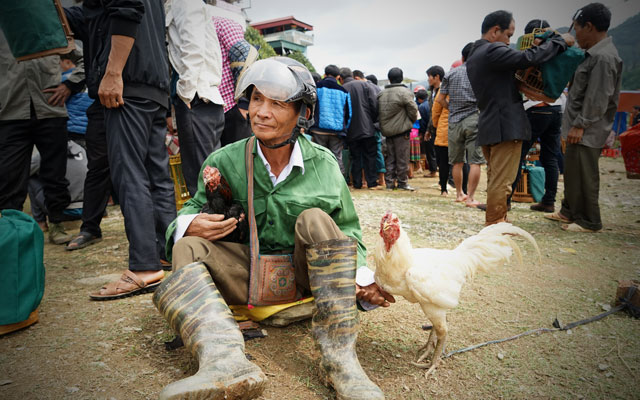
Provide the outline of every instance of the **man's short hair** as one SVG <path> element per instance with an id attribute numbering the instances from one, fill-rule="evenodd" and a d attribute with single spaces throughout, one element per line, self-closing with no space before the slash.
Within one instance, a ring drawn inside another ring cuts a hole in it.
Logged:
<path id="1" fill-rule="evenodd" d="M 331 64 L 326 66 L 324 71 L 325 75 L 325 76 L 329 76 L 336 77 L 340 74 L 340 69 L 335 65 Z"/>
<path id="2" fill-rule="evenodd" d="M 427 75 L 432 76 L 432 77 L 439 76 L 440 80 L 442 80 L 445 74 L 444 68 L 438 65 L 435 65 L 426 70 Z"/>
<path id="3" fill-rule="evenodd" d="M 606 32 L 610 26 L 611 16 L 610 10 L 604 5 L 600 3 L 591 3 L 579 9 L 574 18 L 574 21 L 582 27 L 584 27 L 588 21 L 594 26 L 597 31 L 602 32 Z"/>
<path id="4" fill-rule="evenodd" d="M 473 48 L 474 43 L 473 42 L 469 42 L 462 50 L 461 53 L 463 61 L 466 61 Z"/>
<path id="5" fill-rule="evenodd" d="M 550 24 L 545 20 L 538 19 L 534 19 L 530 21 L 527 24 L 524 29 L 524 34 L 528 34 L 532 33 L 534 29 L 539 28 L 546 28 L 550 27 Z"/>
<path id="6" fill-rule="evenodd" d="M 376 85 L 378 85 L 378 81 L 377 77 L 373 74 L 370 74 L 365 77 L 367 80 L 375 84 Z"/>
<path id="7" fill-rule="evenodd" d="M 400 68 L 396 67 L 394 67 L 389 70 L 388 74 L 388 78 L 391 84 L 401 83 L 403 80 L 403 72 Z"/>
<path id="8" fill-rule="evenodd" d="M 512 13 L 504 10 L 498 10 L 486 15 L 482 23 L 481 32 L 483 35 L 488 32 L 491 28 L 495 26 L 499 26 L 502 31 L 508 29 L 513 19 Z"/>
<path id="9" fill-rule="evenodd" d="M 365 79 L 364 73 L 360 70 L 354 70 L 353 73 L 353 77 L 356 78 L 356 77 L 358 78 Z"/>
<path id="10" fill-rule="evenodd" d="M 315 83 L 317 84 L 322 78 L 320 74 L 316 72 L 312 72 L 311 74 Z"/>
<path id="11" fill-rule="evenodd" d="M 344 79 L 348 77 L 353 77 L 351 69 L 347 67 L 344 67 L 339 69 L 339 75 Z"/>
<path id="12" fill-rule="evenodd" d="M 428 98 L 428 93 L 426 90 L 422 89 L 421 89 L 417 91 L 415 95 L 416 99 L 425 100 Z"/>

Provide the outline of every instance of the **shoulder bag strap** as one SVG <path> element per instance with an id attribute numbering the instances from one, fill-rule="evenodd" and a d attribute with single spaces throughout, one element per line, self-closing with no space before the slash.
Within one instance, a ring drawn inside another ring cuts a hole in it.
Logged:
<path id="1" fill-rule="evenodd" d="M 251 270 L 254 270 L 254 267 L 258 264 L 259 250 L 258 233 L 255 218 L 255 213 L 253 201 L 254 196 L 253 189 L 254 184 L 253 173 L 253 150 L 255 142 L 255 136 L 253 136 L 246 142 L 245 155 L 245 160 L 248 183 L 248 201 L 249 217 L 250 239 L 250 250 Z"/>

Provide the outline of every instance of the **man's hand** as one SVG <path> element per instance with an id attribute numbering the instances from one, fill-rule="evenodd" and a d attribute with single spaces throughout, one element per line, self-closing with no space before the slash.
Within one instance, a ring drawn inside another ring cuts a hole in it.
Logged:
<path id="1" fill-rule="evenodd" d="M 122 105 L 124 105 L 123 94 L 123 83 L 122 74 L 115 72 L 106 72 L 99 86 L 98 93 L 101 103 L 107 108 L 117 108 Z"/>
<path id="2" fill-rule="evenodd" d="M 561 35 L 568 47 L 572 47 L 575 43 L 575 38 L 571 35 L 569 33 L 565 33 Z"/>
<path id="3" fill-rule="evenodd" d="M 225 237 L 235 229 L 238 222 L 236 218 L 229 218 L 225 220 L 223 214 L 210 214 L 202 213 L 193 219 L 185 233 L 184 236 L 196 236 L 201 237 L 210 241 L 214 241 Z"/>
<path id="4" fill-rule="evenodd" d="M 134 43 L 135 38 L 121 35 L 111 35 L 111 47 L 104 75 L 99 85 L 98 94 L 100 101 L 106 108 L 115 108 L 124 105 L 123 94 L 123 84 L 122 73 Z"/>
<path id="5" fill-rule="evenodd" d="M 357 299 L 366 301 L 371 304 L 380 306 L 385 307 L 389 307 L 391 303 L 395 303 L 395 300 L 393 296 L 380 288 L 376 283 L 372 284 L 364 287 L 362 287 L 356 284 L 356 295 Z"/>
<path id="6" fill-rule="evenodd" d="M 66 100 L 70 97 L 71 91 L 68 86 L 63 83 L 54 88 L 43 89 L 43 93 L 52 93 L 52 94 L 47 101 L 50 105 L 61 107 L 65 104 Z"/>
<path id="7" fill-rule="evenodd" d="M 584 133 L 584 129 L 583 128 L 571 127 L 568 133 L 567 139 L 567 143 L 574 144 L 578 144 L 581 140 Z"/>
<path id="8" fill-rule="evenodd" d="M 431 139 L 431 133 L 429 132 L 425 132 L 424 136 L 424 140 L 425 142 L 429 142 Z"/>

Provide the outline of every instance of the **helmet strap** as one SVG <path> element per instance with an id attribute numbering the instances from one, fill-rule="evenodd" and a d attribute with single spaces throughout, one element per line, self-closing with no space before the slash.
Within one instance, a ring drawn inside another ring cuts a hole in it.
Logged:
<path id="1" fill-rule="evenodd" d="M 307 131 L 308 127 L 312 122 L 307 119 L 306 116 L 307 105 L 303 102 L 302 103 L 297 123 L 292 132 L 290 137 L 284 141 L 280 143 L 273 145 L 269 145 L 265 144 L 262 140 L 258 139 L 261 144 L 266 147 L 270 149 L 274 149 L 282 147 L 290 144 L 294 144 L 301 132 Z"/>

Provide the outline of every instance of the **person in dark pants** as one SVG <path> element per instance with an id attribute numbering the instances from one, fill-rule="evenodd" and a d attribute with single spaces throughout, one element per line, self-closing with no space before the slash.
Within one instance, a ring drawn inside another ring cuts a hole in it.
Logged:
<path id="1" fill-rule="evenodd" d="M 378 118 L 376 92 L 372 85 L 365 80 L 354 80 L 351 69 L 344 67 L 339 70 L 338 80 L 349 93 L 352 106 L 352 119 L 347 131 L 347 142 L 350 154 L 352 182 L 354 188 L 358 189 L 362 188 L 362 170 L 364 170 L 367 187 L 372 190 L 382 189 L 377 182 L 377 170 L 376 165 L 377 149 L 376 130 L 374 124 Z"/>
<path id="2" fill-rule="evenodd" d="M 81 91 L 85 85 L 78 83 L 84 79 L 84 70 L 80 76 L 80 67 L 65 82 L 61 83 L 60 57 L 56 55 L 25 61 L 18 63 L 13 56 L 3 33 L 0 32 L 0 150 L 0 209 L 22 210 L 27 194 L 33 145 L 40 151 L 42 168 L 40 174 L 44 189 L 44 204 L 48 212 L 49 222 L 49 241 L 55 244 L 65 244 L 73 237 L 64 231 L 62 213 L 70 202 L 67 179 L 65 178 L 67 161 L 67 111 L 64 103 L 72 93 Z M 82 59 L 75 59 L 77 65 Z"/>
<path id="3" fill-rule="evenodd" d="M 102 240 L 102 232 L 100 226 L 112 188 L 107 150 L 106 129 L 104 119 L 104 108 L 97 99 L 86 111 L 88 122 L 85 136 L 87 151 L 88 169 L 84 184 L 84 193 L 82 217 L 82 223 L 78 235 L 67 245 L 66 250 L 70 251 L 83 248 Z"/>
<path id="4" fill-rule="evenodd" d="M 594 233 L 602 230 L 602 224 L 599 205 L 599 157 L 613 124 L 618 104 L 621 85 L 623 64 L 611 37 L 607 35 L 612 13 L 602 3 L 591 3 L 577 11 L 573 18 L 576 38 L 581 48 L 585 50 L 585 58 L 576 70 L 570 84 L 567 102 L 562 122 L 562 136 L 567 142 L 565 156 L 564 195 L 561 211 L 551 214 L 545 214 L 546 218 L 565 222 L 561 228 L 570 232 Z"/>
<path id="5" fill-rule="evenodd" d="M 526 113 L 531 126 L 532 138 L 528 141 L 523 141 L 520 163 L 521 167 L 532 145 L 540 139 L 540 162 L 545 171 L 545 192 L 540 202 L 530 206 L 531 211 L 554 212 L 555 197 L 557 192 L 557 188 L 559 173 L 559 166 L 557 154 L 559 153 L 561 148 L 560 139 L 562 115 L 560 105 L 528 101 L 525 105 L 526 108 L 528 103 L 539 103 L 527 109 Z M 521 176 L 521 168 L 519 168 L 517 176 L 512 186 L 512 195 Z M 508 204 L 510 204 L 511 197 L 510 195 Z"/>
<path id="6" fill-rule="evenodd" d="M 557 190 L 559 171 L 557 155 L 560 151 L 560 139 L 562 115 L 561 100 L 559 99 L 552 103 L 528 100 L 524 105 L 531 128 L 532 135 L 531 140 L 523 140 L 522 145 L 522 150 L 520 158 L 520 167 L 517 172 L 516 178 L 512 186 L 512 192 L 508 199 L 508 205 L 510 205 L 512 196 L 521 176 L 521 168 L 532 145 L 540 139 L 540 161 L 545 172 L 545 192 L 540 202 L 529 206 L 532 211 L 553 212 Z M 524 33 L 529 35 L 536 28 L 546 28 L 550 26 L 546 20 L 534 19 L 525 26 Z"/>
<path id="7" fill-rule="evenodd" d="M 180 143 L 182 170 L 189 192 L 193 195 L 197 190 L 200 167 L 208 155 L 219 148 L 225 121 L 223 108 L 224 102 L 219 89 L 222 77 L 222 56 L 218 38 L 213 22 L 213 7 L 199 0 L 166 0 L 165 4 L 167 27 L 168 53 L 173 73 L 177 75 L 175 93 L 172 99 L 175 109 L 176 122 Z"/>
<path id="8" fill-rule="evenodd" d="M 385 86 L 384 90 L 377 95 L 379 120 L 382 134 L 386 137 L 388 156 L 385 160 L 385 164 L 387 171 L 385 178 L 388 189 L 393 189 L 397 181 L 397 189 L 412 191 L 416 190 L 408 184 L 408 171 L 410 142 L 409 141 L 410 131 L 418 116 L 418 107 L 411 93 L 406 86 L 402 84 L 404 74 L 400 68 L 394 67 L 389 70 L 388 75 L 390 84 Z"/>
<path id="9" fill-rule="evenodd" d="M 97 2 L 85 0 L 81 7 L 72 7 L 65 10 L 71 29 L 85 39 L 85 56 L 91 60 L 87 64 L 87 83 L 90 97 L 97 98 L 106 109 L 104 114 L 106 131 L 107 151 L 114 191 L 119 199 L 129 243 L 129 269 L 123 273 L 119 280 L 109 283 L 89 296 L 94 300 L 111 300 L 155 290 L 165 275 L 160 260 L 164 255 L 164 233 L 176 214 L 173 186 L 169 173 L 168 154 L 164 143 L 169 92 L 169 69 L 165 33 L 165 20 L 163 3 L 159 0 L 114 0 Z"/>

